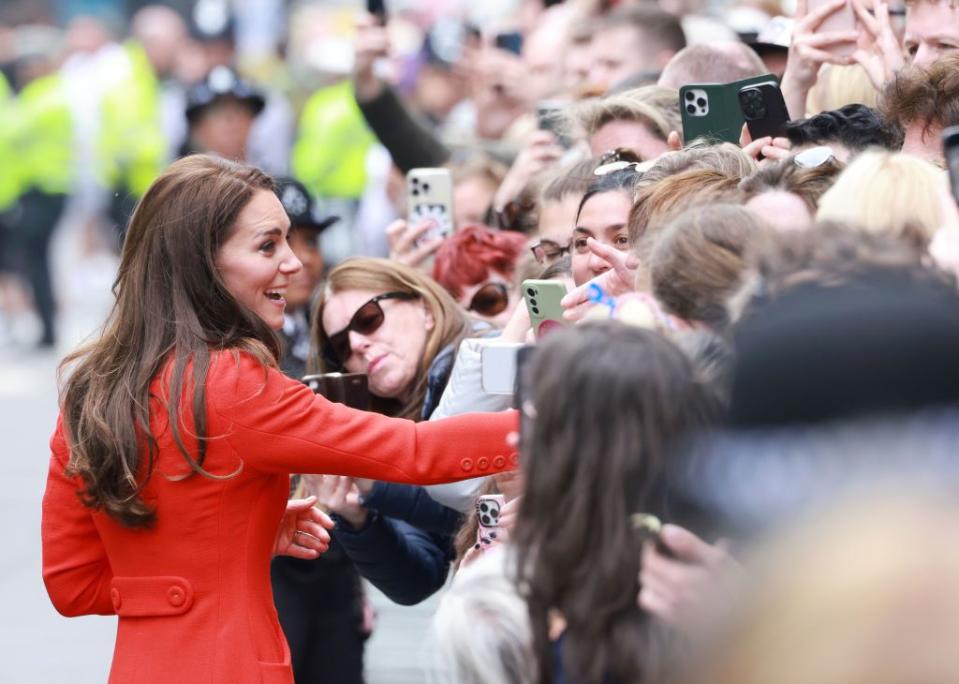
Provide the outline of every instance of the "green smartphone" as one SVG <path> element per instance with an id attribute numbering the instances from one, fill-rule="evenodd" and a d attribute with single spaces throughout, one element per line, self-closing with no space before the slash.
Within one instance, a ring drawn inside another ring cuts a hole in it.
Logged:
<path id="1" fill-rule="evenodd" d="M 715 143 L 724 142 L 739 143 L 741 131 L 745 121 L 740 102 L 740 91 L 749 86 L 772 82 L 778 85 L 778 80 L 772 73 L 725 84 L 693 84 L 685 85 L 680 88 L 679 94 L 684 136 L 684 142 L 687 144 L 698 138 L 705 138 Z"/>
<path id="2" fill-rule="evenodd" d="M 564 310 L 560 302 L 567 293 L 566 287 L 563 282 L 554 280 L 541 280 L 532 279 L 522 281 L 522 292 L 530 317 L 532 328 L 537 339 L 541 339 L 545 335 L 554 330 L 565 327 L 569 324 L 563 317 Z"/>

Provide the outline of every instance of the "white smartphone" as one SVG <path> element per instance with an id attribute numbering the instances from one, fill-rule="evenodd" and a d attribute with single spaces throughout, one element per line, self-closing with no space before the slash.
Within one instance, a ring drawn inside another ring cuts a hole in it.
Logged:
<path id="1" fill-rule="evenodd" d="M 453 183 L 450 171 L 444 168 L 415 168 L 407 172 L 407 221 L 411 228 L 426 220 L 435 221 L 435 228 L 420 239 L 425 240 L 451 235 L 454 229 L 453 212 Z"/>
<path id="2" fill-rule="evenodd" d="M 481 359 L 481 385 L 484 393 L 498 395 L 513 395 L 516 373 L 516 362 L 517 352 L 524 344 L 500 342 L 494 340 L 483 346 L 480 351 Z"/>

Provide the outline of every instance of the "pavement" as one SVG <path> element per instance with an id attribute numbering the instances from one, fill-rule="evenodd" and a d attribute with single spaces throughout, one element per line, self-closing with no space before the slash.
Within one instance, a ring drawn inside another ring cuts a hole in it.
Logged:
<path id="1" fill-rule="evenodd" d="M 57 277 L 62 342 L 55 351 L 34 351 L 25 339 L 32 329 L 29 317 L 0 331 L 0 536 L 7 551 L 0 556 L 0 604 L 5 619 L 0 620 L 1 682 L 34 683 L 69 681 L 74 684 L 99 683 L 107 680 L 116 628 L 116 618 L 93 616 L 67 619 L 59 615 L 49 602 L 41 580 L 40 507 L 49 459 L 48 441 L 57 417 L 57 364 L 64 354 L 97 330 L 109 308 L 117 259 L 108 253 L 86 248 L 81 227 L 67 221 L 59 230 L 53 249 L 53 264 Z M 366 649 L 367 683 L 372 684 L 411 684 L 428 681 L 429 622 L 436 605 L 437 597 L 411 608 L 398 606 L 373 589 L 370 594 L 378 615 L 377 628 Z"/>

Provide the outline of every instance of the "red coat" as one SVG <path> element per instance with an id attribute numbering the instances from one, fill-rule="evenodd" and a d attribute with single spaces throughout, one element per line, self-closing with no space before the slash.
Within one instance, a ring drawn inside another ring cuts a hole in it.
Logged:
<path id="1" fill-rule="evenodd" d="M 110 681 L 117 682 L 292 682 L 290 654 L 273 606 L 269 568 L 278 523 L 284 512 L 291 472 L 327 473 L 420 484 L 447 482 L 515 467 L 516 455 L 506 452 L 505 435 L 516 428 L 516 414 L 479 414 L 420 424 L 352 410 L 329 402 L 274 369 L 267 370 L 245 353 L 236 363 L 231 354 L 221 353 L 212 360 L 207 383 L 208 448 L 204 469 L 225 478 L 192 475 L 174 443 L 165 411 L 155 402 L 150 425 L 159 442 L 157 467 L 143 495 L 157 509 L 156 525 L 150 529 L 130 529 L 82 505 L 78 497 L 79 480 L 64 474 L 70 456 L 60 421 L 51 440 L 52 455 L 42 515 L 43 576 L 51 601 L 63 615 L 118 614 L 119 623 Z M 166 382 L 156 379 L 151 390 L 160 395 Z M 193 420 L 184 416 L 187 429 Z"/>

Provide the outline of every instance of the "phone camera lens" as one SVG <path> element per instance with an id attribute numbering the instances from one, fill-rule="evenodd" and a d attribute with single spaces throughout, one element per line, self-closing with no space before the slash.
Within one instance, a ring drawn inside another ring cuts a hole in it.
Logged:
<path id="1" fill-rule="evenodd" d="M 532 310 L 533 314 L 538 316 L 540 313 L 539 309 L 534 306 L 533 306 Z"/>
<path id="2" fill-rule="evenodd" d="M 705 107 L 707 103 L 705 99 L 705 98 L 700 97 L 702 98 L 697 99 L 697 105 L 702 108 L 704 108 Z"/>
<path id="3" fill-rule="evenodd" d="M 418 188 L 413 188 L 412 193 L 411 193 L 414 197 L 419 196 L 420 192 Z"/>
<path id="4" fill-rule="evenodd" d="M 536 295 L 536 291 L 532 288 L 527 288 L 527 294 L 531 297 L 535 296 Z"/>
<path id="5" fill-rule="evenodd" d="M 690 114 L 695 114 L 696 110 L 696 108 L 694 104 L 688 104 L 686 107 L 686 111 Z"/>
<path id="6" fill-rule="evenodd" d="M 531 298 L 530 301 L 531 306 L 535 307 L 539 306 L 538 305 L 535 299 Z"/>
<path id="7" fill-rule="evenodd" d="M 420 182 L 418 178 L 415 177 L 411 179 L 411 182 L 413 186 L 418 186 Z"/>
<path id="8" fill-rule="evenodd" d="M 424 192 L 429 192 L 430 187 L 428 183 L 423 183 L 422 188 Z"/>
<path id="9" fill-rule="evenodd" d="M 685 95 L 685 99 L 690 102 L 694 100 L 695 96 L 694 92 L 688 91 Z"/>

